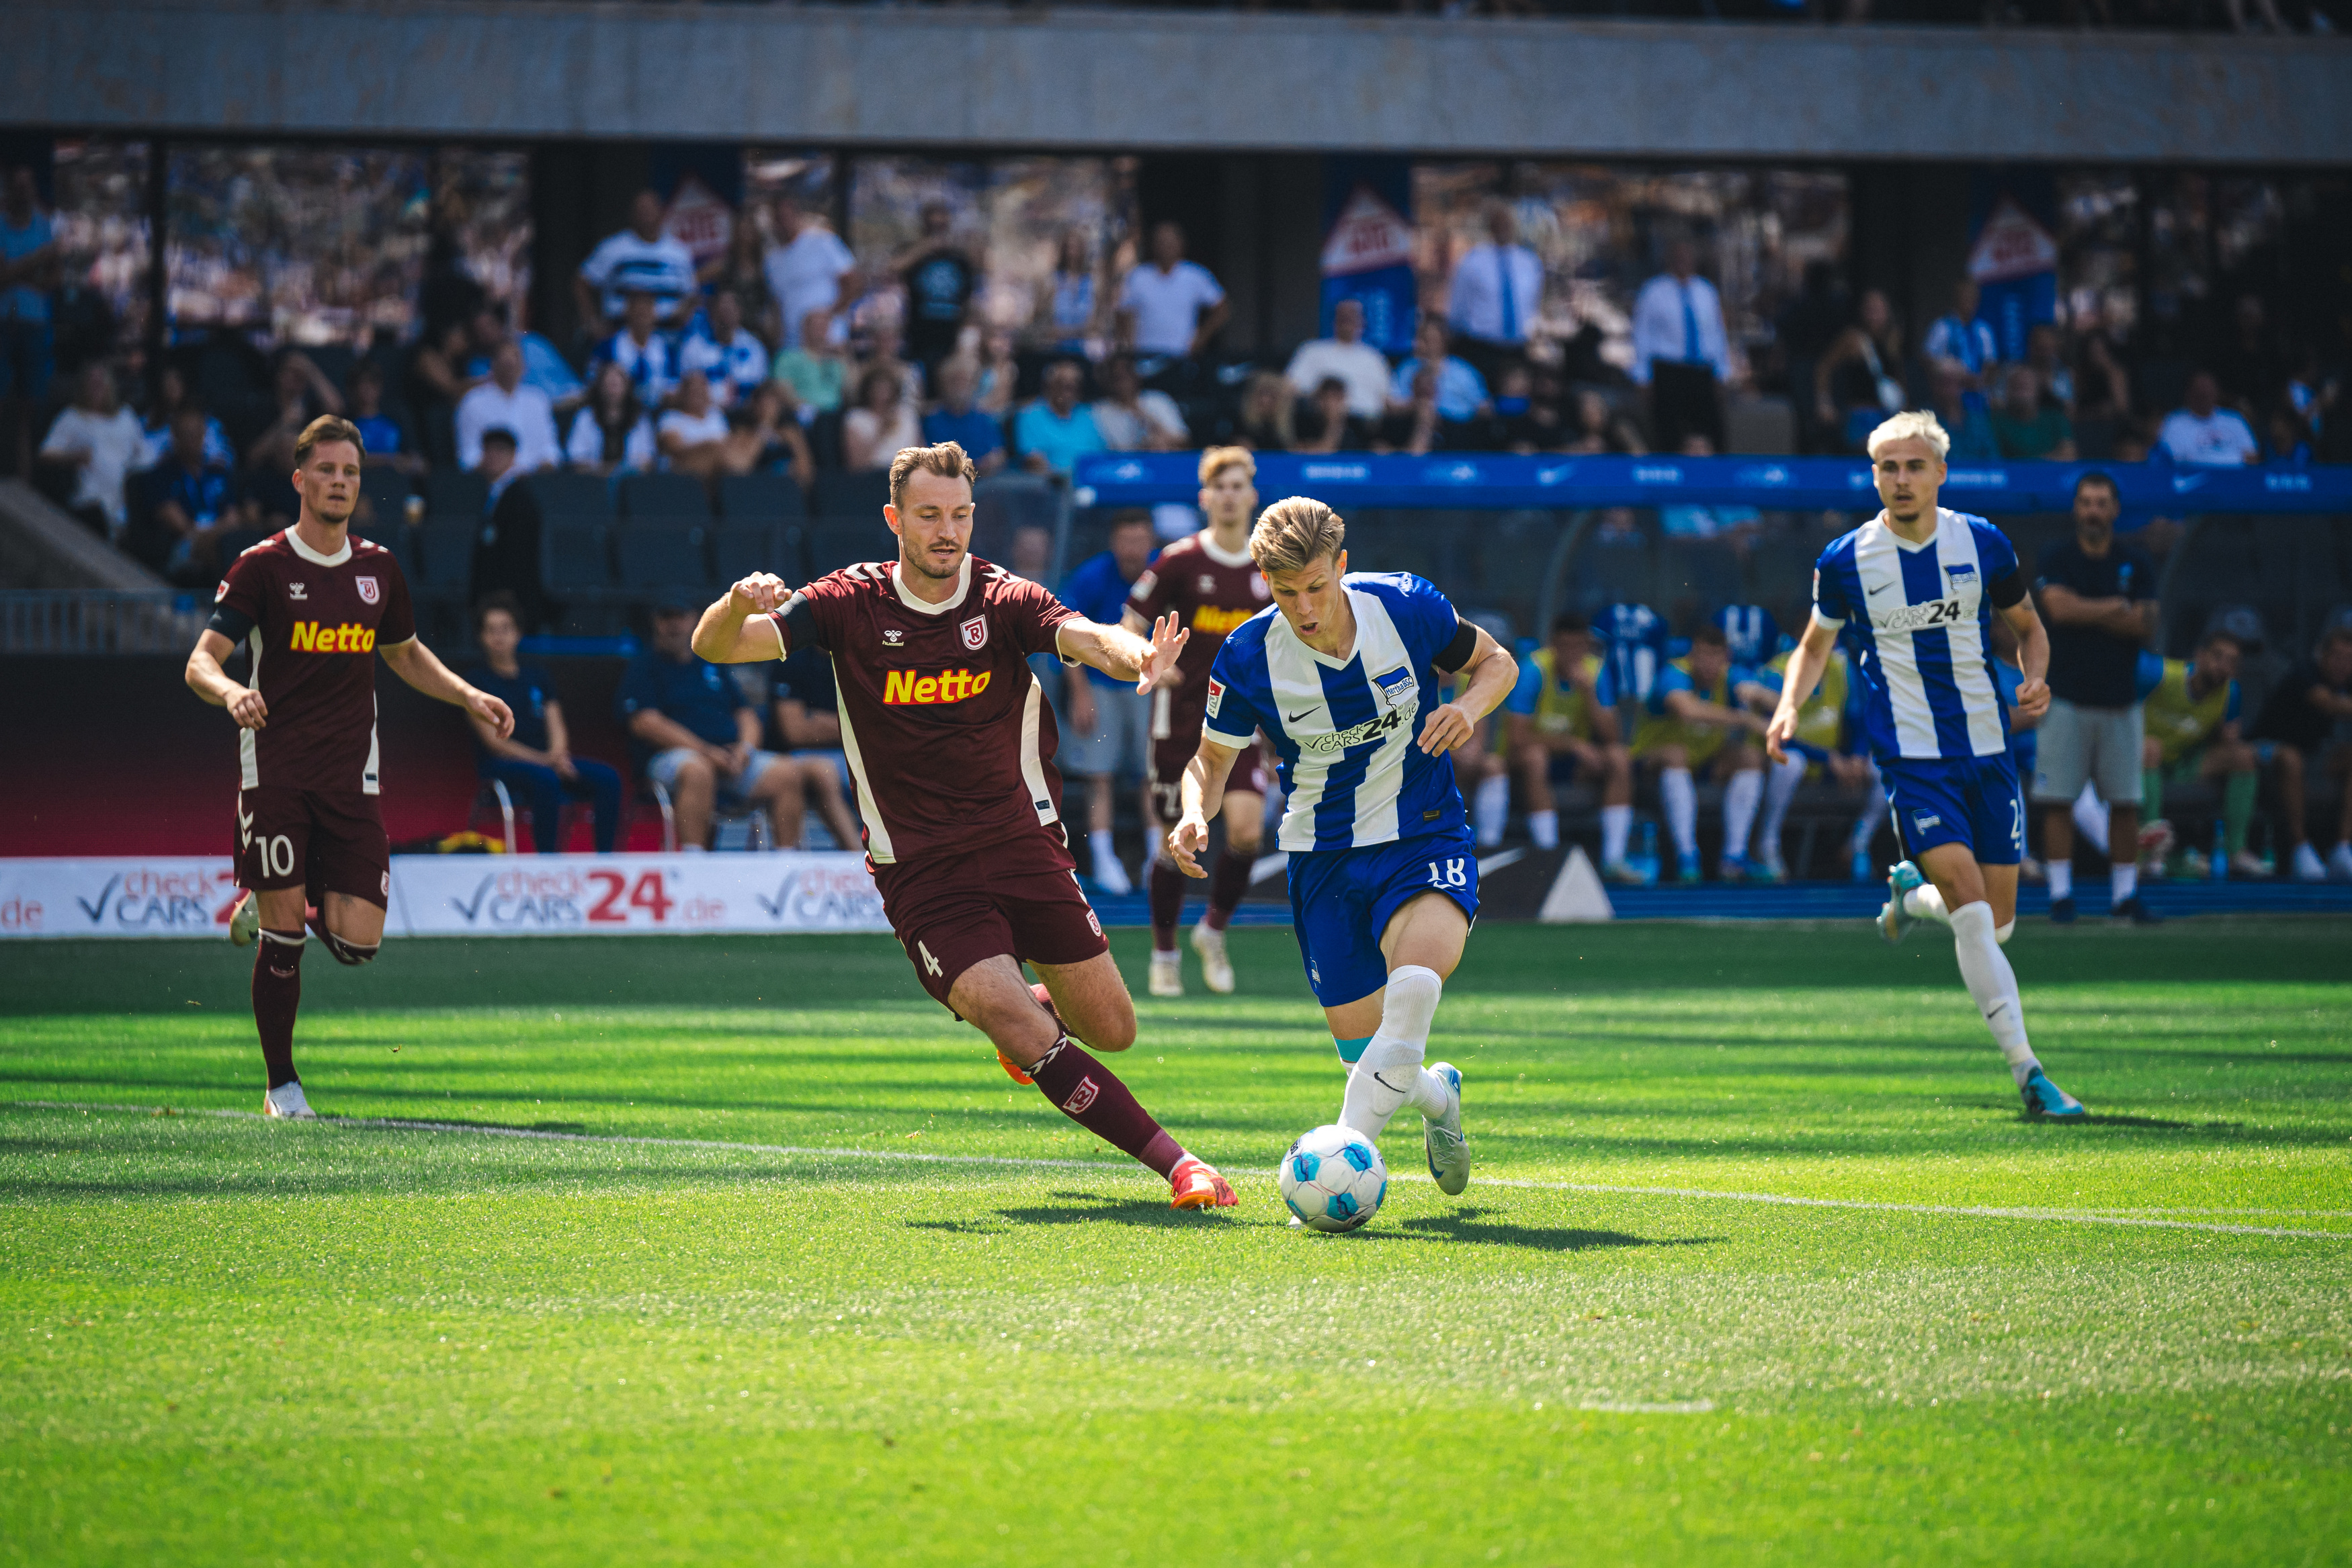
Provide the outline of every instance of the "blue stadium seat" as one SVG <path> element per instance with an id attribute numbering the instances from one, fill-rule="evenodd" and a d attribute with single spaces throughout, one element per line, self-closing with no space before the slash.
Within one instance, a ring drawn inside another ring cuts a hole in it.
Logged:
<path id="1" fill-rule="evenodd" d="M 709 493 L 701 480 L 687 474 L 630 474 L 620 480 L 618 487 L 621 515 L 632 524 L 657 523 L 670 526 L 706 525 L 713 518 Z"/>
<path id="2" fill-rule="evenodd" d="M 666 590 L 691 589 L 698 593 L 709 591 L 710 579 L 705 527 L 683 527 L 669 519 L 646 522 L 625 522 L 614 527 L 610 535 L 619 586 L 638 597 Z"/>
<path id="3" fill-rule="evenodd" d="M 548 518 L 541 532 L 541 582 L 549 591 L 563 595 L 595 594 L 610 590 L 613 580 L 607 548 L 607 528 L 602 523 L 583 523 Z"/>
<path id="4" fill-rule="evenodd" d="M 464 518 L 469 521 L 480 518 L 488 510 L 488 486 L 480 476 L 452 469 L 437 469 L 427 476 L 425 491 L 426 498 L 428 517 L 438 519 Z"/>
<path id="5" fill-rule="evenodd" d="M 821 520 L 805 527 L 807 569 L 811 577 L 820 577 L 850 564 L 896 559 L 898 546 L 879 515 L 870 521 Z"/>
<path id="6" fill-rule="evenodd" d="M 719 486 L 719 515 L 730 522 L 798 522 L 808 515 L 807 497 L 798 482 L 788 474 L 757 473 L 721 477 Z"/>
<path id="7" fill-rule="evenodd" d="M 377 528 L 385 529 L 405 524 L 406 504 L 414 490 L 410 476 L 383 464 L 363 468 L 361 490 Z"/>
<path id="8" fill-rule="evenodd" d="M 421 571 L 416 580 L 427 591 L 464 592 L 469 585 L 474 550 L 482 526 L 478 517 L 432 517 L 417 530 Z"/>
<path id="9" fill-rule="evenodd" d="M 887 473 L 877 472 L 819 474 L 815 484 L 812 512 L 817 517 L 830 522 L 847 519 L 870 520 L 874 527 L 882 528 L 881 507 L 889 501 Z"/>
<path id="10" fill-rule="evenodd" d="M 611 483 L 601 476 L 573 471 L 544 470 L 526 479 L 544 516 L 560 516 L 584 522 L 610 522 L 616 517 Z"/>
<path id="11" fill-rule="evenodd" d="M 796 587 L 809 579 L 803 529 L 798 525 L 731 522 L 721 523 L 712 533 L 712 549 L 716 582 L 728 585 L 755 571 L 772 572 Z"/>

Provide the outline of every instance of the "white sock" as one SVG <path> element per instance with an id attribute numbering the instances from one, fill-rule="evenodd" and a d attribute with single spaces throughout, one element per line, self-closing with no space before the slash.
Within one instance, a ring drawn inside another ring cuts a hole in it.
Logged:
<path id="1" fill-rule="evenodd" d="M 1696 794 L 1691 774 L 1687 768 L 1674 768 L 1661 770 L 1660 791 L 1670 834 L 1678 854 L 1687 855 L 1696 852 Z"/>
<path id="2" fill-rule="evenodd" d="M 1444 985 L 1438 976 L 1426 967 L 1407 965 L 1391 971 L 1388 977 L 1380 1028 L 1349 1073 L 1339 1122 L 1375 1141 L 1397 1111 L 1409 1101 L 1428 1115 L 1443 1111 L 1445 1102 L 1444 1091 L 1423 1067 L 1428 1037 Z"/>
<path id="3" fill-rule="evenodd" d="M 1784 763 L 1772 766 L 1767 781 L 1763 817 L 1759 835 L 1767 861 L 1778 862 L 1782 827 L 1789 806 L 1808 768 L 1807 760 L 1801 756 L 1790 755 Z"/>
<path id="4" fill-rule="evenodd" d="M 2053 901 L 2072 897 L 2072 862 L 2053 859 L 2045 867 L 2049 895 Z"/>
<path id="5" fill-rule="evenodd" d="M 1947 908 L 1940 890 L 1931 883 L 1926 883 L 1904 894 L 1904 911 L 1916 918 L 1927 919 L 1948 925 L 1952 925 L 1952 916 Z"/>
<path id="6" fill-rule="evenodd" d="M 1112 830 L 1090 830 L 1088 840 L 1093 872 L 1096 881 L 1103 885 L 1107 891 L 1117 894 L 1131 891 L 1131 885 L 1117 855 Z"/>
<path id="7" fill-rule="evenodd" d="M 2111 897 L 2114 904 L 2118 905 L 2137 894 L 2138 868 L 2136 862 L 2126 861 L 2115 862 L 2111 868 Z"/>
<path id="8" fill-rule="evenodd" d="M 1547 851 L 1557 849 L 1559 841 L 1559 824 L 1557 810 L 1547 810 L 1529 813 L 1528 823 L 1533 841 L 1537 848 Z"/>
<path id="9" fill-rule="evenodd" d="M 1633 815 L 1632 804 L 1602 805 L 1600 814 L 1601 818 L 1603 865 L 1622 863 L 1625 857 Z"/>
<path id="10" fill-rule="evenodd" d="M 1950 913 L 1949 923 L 1955 934 L 1957 957 L 1965 982 L 2019 1085 L 2039 1063 L 2027 1040 L 2015 975 L 1997 940 L 1990 905 L 1979 900 Z"/>
<path id="11" fill-rule="evenodd" d="M 2109 852 L 2109 820 L 2106 806 L 2098 795 L 2095 784 L 2086 783 L 2073 805 L 2073 815 L 2078 830 L 2085 840 L 2104 856 Z"/>
<path id="12" fill-rule="evenodd" d="M 1509 800 L 1509 779 L 1506 776 L 1497 775 L 1482 780 L 1475 789 L 1473 810 L 1478 845 L 1490 848 L 1500 842 L 1506 830 Z"/>
<path id="13" fill-rule="evenodd" d="M 1995 936 L 1998 944 L 2004 946 L 2009 943 L 2016 928 L 2017 921 L 2013 916 L 2009 922 L 1997 927 L 1995 931 Z"/>
<path id="14" fill-rule="evenodd" d="M 1764 779 L 1760 770 L 1746 769 L 1735 773 L 1726 787 L 1724 798 L 1725 853 L 1745 857 L 1748 852 L 1759 805 L 1762 795 Z"/>

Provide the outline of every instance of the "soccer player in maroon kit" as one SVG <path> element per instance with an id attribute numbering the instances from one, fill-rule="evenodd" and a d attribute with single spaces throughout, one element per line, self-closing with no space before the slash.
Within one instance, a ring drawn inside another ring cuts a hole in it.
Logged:
<path id="1" fill-rule="evenodd" d="M 406 683 L 428 695 L 461 706 L 504 738 L 514 723 L 507 705 L 457 677 L 416 639 L 409 591 L 394 556 L 377 545 L 347 535 L 360 491 L 363 448 L 359 430 L 343 419 L 323 415 L 306 427 L 296 443 L 297 524 L 242 553 L 215 591 L 215 609 L 186 665 L 185 682 L 205 702 L 226 708 L 239 727 L 240 769 L 236 862 L 240 895 L 229 934 L 239 946 L 259 937 L 251 997 L 268 1076 L 263 1113 L 277 1117 L 313 1117 L 292 1062 L 292 1045 L 307 925 L 341 964 L 369 963 L 380 947 L 389 894 L 389 842 L 381 814 L 374 661 L 379 654 Z M 222 664 L 241 643 L 249 653 L 248 685 L 228 676 Z"/>
<path id="2" fill-rule="evenodd" d="M 1134 1006 L 1078 883 L 1062 820 L 1055 718 L 1026 659 L 1045 651 L 1152 688 L 1175 662 L 1186 637 L 1171 619 L 1146 638 L 1082 619 L 1041 587 L 970 555 L 975 467 L 958 444 L 900 450 L 891 466 L 887 521 L 900 542 L 898 560 L 849 566 L 793 591 L 770 573 L 745 578 L 704 613 L 692 643 L 713 664 L 775 660 L 810 644 L 829 653 L 838 685 L 842 745 L 856 785 L 869 863 L 893 928 L 929 995 L 990 1036 L 1005 1070 L 1088 1130 L 1170 1179 L 1178 1209 L 1233 1205 L 1232 1186 L 1169 1135 L 1086 1046 L 1124 1051 L 1136 1037 Z M 1022 977 L 1023 960 L 1045 977 L 1039 988 Z"/>
<path id="3" fill-rule="evenodd" d="M 1186 880 L 1168 855 L 1165 834 L 1181 818 L 1180 789 L 1185 770 L 1200 746 L 1210 672 L 1226 635 L 1271 604 L 1266 584 L 1249 555 L 1248 541 L 1257 506 L 1254 458 L 1245 447 L 1208 448 L 1199 460 L 1200 502 L 1208 524 L 1202 531 L 1168 546 L 1132 586 L 1124 621 L 1130 631 L 1147 628 L 1170 613 L 1191 633 L 1175 671 L 1161 684 L 1151 712 L 1151 778 L 1147 795 L 1157 851 L 1149 872 L 1153 942 L 1148 988 L 1156 997 L 1182 997 L 1181 961 L 1176 936 Z M 1191 936 L 1210 989 L 1222 995 L 1235 989 L 1224 934 L 1233 911 L 1247 892 L 1261 841 L 1265 797 L 1274 771 L 1260 742 L 1237 757 L 1223 797 L 1224 848 L 1212 873 L 1207 911 Z"/>

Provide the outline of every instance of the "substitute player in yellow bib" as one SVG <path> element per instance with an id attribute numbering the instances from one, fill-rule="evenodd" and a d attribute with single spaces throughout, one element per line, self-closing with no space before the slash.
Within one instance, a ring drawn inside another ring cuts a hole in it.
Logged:
<path id="1" fill-rule="evenodd" d="M 1494 750 L 1518 775 L 1524 795 L 1530 835 L 1538 850 L 1557 849 L 1559 831 L 1552 787 L 1582 776 L 1601 790 L 1602 872 L 1617 881 L 1633 878 L 1623 862 L 1632 818 L 1632 763 L 1620 731 L 1614 687 L 1604 661 L 1594 651 L 1589 623 L 1569 613 L 1554 620 L 1548 646 L 1531 653 L 1502 710 Z M 1500 839 L 1507 808 L 1508 775 L 1496 768 L 1480 778 L 1473 810 L 1481 846 L 1490 847 Z"/>
<path id="2" fill-rule="evenodd" d="M 2257 798 L 2258 761 L 2252 747 L 2241 739 L 2242 694 L 2236 675 L 2242 652 L 2239 642 L 2226 631 L 2209 632 L 2190 660 L 2164 660 L 2162 677 L 2144 700 L 2142 821 L 2153 823 L 2163 820 L 2166 784 L 2200 780 L 2221 783 L 2224 850 L 2232 876 L 2269 876 L 2269 868 L 2245 850 L 2247 832 Z M 2183 873 L 2200 877 L 2209 870 L 2198 850 L 2188 848 L 2175 863 Z M 2197 834 L 2172 832 L 2175 842 L 2193 842 Z"/>
<path id="3" fill-rule="evenodd" d="M 1719 866 L 1725 880 L 1736 880 L 1749 873 L 1744 848 L 1754 823 L 1762 787 L 1760 737 L 1767 721 L 1736 702 L 1733 687 L 1753 677 L 1732 669 L 1727 635 L 1718 626 L 1703 625 L 1693 634 L 1689 654 L 1671 661 L 1661 674 L 1635 728 L 1632 749 L 1634 759 L 1657 770 L 1663 808 L 1677 854 L 1678 880 L 1687 883 L 1700 881 L 1695 774 L 1707 773 L 1724 782 L 1725 851 Z"/>

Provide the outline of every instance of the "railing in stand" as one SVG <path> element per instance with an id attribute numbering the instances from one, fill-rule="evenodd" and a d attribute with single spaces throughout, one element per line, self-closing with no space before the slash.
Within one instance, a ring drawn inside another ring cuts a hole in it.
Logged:
<path id="1" fill-rule="evenodd" d="M 208 617 L 210 608 L 197 594 L 171 591 L 135 592 L 74 590 L 0 591 L 0 656 L 184 654 L 193 647 Z"/>

